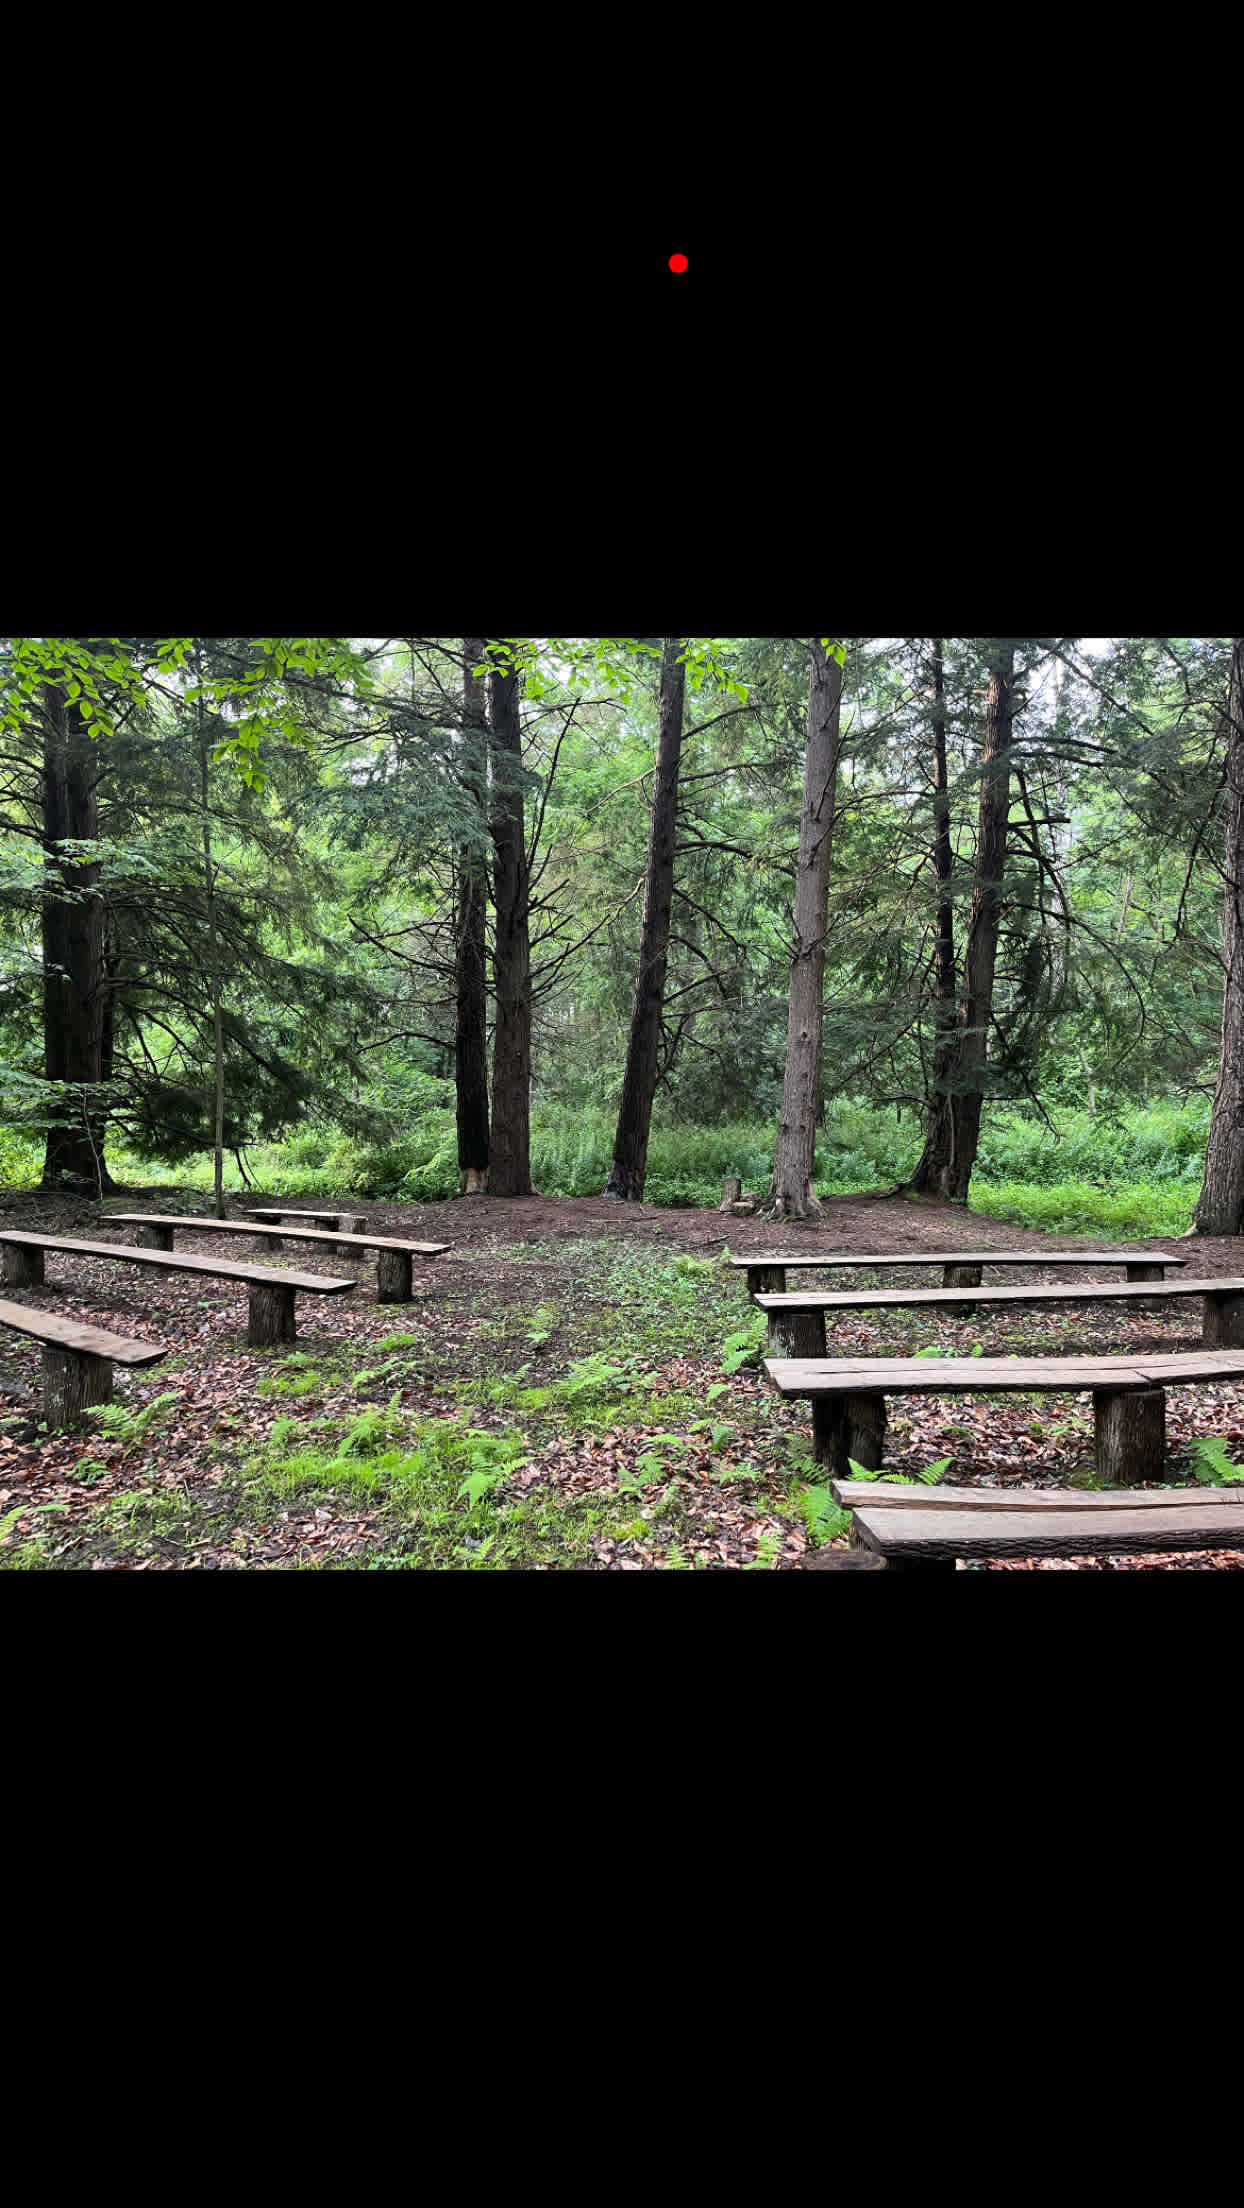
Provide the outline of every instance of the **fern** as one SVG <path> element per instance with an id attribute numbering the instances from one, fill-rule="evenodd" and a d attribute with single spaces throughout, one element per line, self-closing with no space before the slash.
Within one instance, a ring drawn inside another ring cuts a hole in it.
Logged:
<path id="1" fill-rule="evenodd" d="M 938 1485 L 953 1460 L 948 1456 L 925 1468 L 918 1476 L 922 1483 L 931 1486 Z"/>
<path id="2" fill-rule="evenodd" d="M 161 1420 L 179 1399 L 175 1392 L 168 1392 L 158 1396 L 140 1412 L 131 1412 L 119 1403 L 109 1403 L 90 1407 L 85 1415 L 96 1421 L 107 1438 L 120 1442 L 127 1449 L 144 1440 L 152 1427 Z"/>
<path id="3" fill-rule="evenodd" d="M 1220 1486 L 1244 1484 L 1244 1469 L 1233 1463 L 1228 1453 L 1226 1437 L 1198 1437 L 1190 1445 L 1193 1473 L 1199 1483 Z"/>

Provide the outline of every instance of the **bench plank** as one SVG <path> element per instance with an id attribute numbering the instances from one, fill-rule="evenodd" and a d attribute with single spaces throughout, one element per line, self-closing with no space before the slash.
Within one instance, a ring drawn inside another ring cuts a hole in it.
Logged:
<path id="1" fill-rule="evenodd" d="M 191 1272 L 245 1282 L 250 1285 L 282 1287 L 310 1293 L 344 1294 L 357 1288 L 356 1280 L 296 1272 L 178 1253 L 147 1250 L 120 1243 L 85 1241 L 26 1232 L 6 1231 L 0 1235 L 0 1248 L 8 1244 L 70 1254 L 107 1258 L 160 1270 Z"/>
<path id="2" fill-rule="evenodd" d="M 1165 1251 L 1133 1250 L 1112 1252 L 1078 1251 L 991 1251 L 809 1255 L 795 1254 L 730 1258 L 729 1268 L 750 1271 L 764 1268 L 801 1269 L 855 1269 L 918 1266 L 1028 1265 L 1038 1268 L 1049 1265 L 1145 1265 L 1184 1266 L 1188 1259 Z"/>
<path id="3" fill-rule="evenodd" d="M 853 1518 L 856 1538 L 884 1555 L 934 1560 L 958 1557 L 1092 1554 L 1244 1547 L 1244 1504 L 1232 1509 L 1208 1509 L 1199 1503 L 1162 1508 L 1051 1512 L 1038 1518 L 1028 1511 L 999 1509 L 991 1513 L 940 1513 L 932 1509 L 858 1510 Z"/>
<path id="4" fill-rule="evenodd" d="M 1040 1392 L 1147 1389 L 1164 1384 L 1244 1378 L 1244 1351 L 1208 1351 L 1155 1355 L 1025 1358 L 882 1358 L 765 1359 L 765 1369 L 783 1397 L 812 1398 L 837 1394 Z"/>
<path id="5" fill-rule="evenodd" d="M 80 1354 L 99 1357 L 124 1365 L 137 1368 L 157 1363 L 170 1353 L 166 1346 L 124 1338 L 105 1330 L 0 1299 L 0 1324 L 29 1337 Z"/>
<path id="6" fill-rule="evenodd" d="M 941 1486 L 929 1488 L 835 1479 L 830 1482 L 831 1491 L 840 1506 L 849 1509 L 898 1507 L 911 1510 L 1030 1511 L 1039 1516 L 1047 1511 L 1083 1511 L 1184 1507 L 1244 1507 L 1244 1488 L 1159 1490 L 1145 1489 L 1122 1489 L 1114 1491 L 1020 1490 Z"/>
<path id="7" fill-rule="evenodd" d="M 1158 1282 L 1108 1282 L 1049 1285 L 1031 1284 L 965 1290 L 960 1288 L 925 1288 L 816 1292 L 761 1293 L 752 1298 L 756 1305 L 767 1312 L 809 1313 L 845 1309 L 963 1307 L 968 1300 L 974 1306 L 1019 1305 L 1030 1303 L 1117 1301 L 1214 1294 L 1244 1293 L 1244 1277 L 1209 1276 Z"/>
<path id="8" fill-rule="evenodd" d="M 403 1240 L 395 1237 L 323 1233 L 318 1230 L 255 1225 L 246 1220 L 218 1220 L 174 1215 L 125 1214 L 109 1213 L 110 1223 L 200 1231 L 231 1233 L 240 1236 L 268 1236 L 279 1244 L 282 1238 L 298 1239 L 327 1246 L 352 1244 L 360 1248 L 391 1249 L 419 1256 L 431 1257 L 446 1253 L 451 1246 Z"/>

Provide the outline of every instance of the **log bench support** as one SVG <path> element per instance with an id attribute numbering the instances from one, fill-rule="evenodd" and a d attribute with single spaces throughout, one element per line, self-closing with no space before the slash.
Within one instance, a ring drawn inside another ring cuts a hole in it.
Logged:
<path id="1" fill-rule="evenodd" d="M 294 1341 L 296 1337 L 295 1316 L 295 1289 L 275 1282 L 271 1285 L 252 1284 L 249 1291 L 248 1326 L 247 1347 L 267 1347 Z"/>
<path id="2" fill-rule="evenodd" d="M 1136 1485 L 1147 1482 L 1161 1482 L 1165 1467 L 1165 1392 L 1160 1387 L 1143 1391 L 1117 1392 L 1097 1389 L 1093 1390 L 1096 1466 L 1098 1478 L 1116 1485 Z"/>
<path id="3" fill-rule="evenodd" d="M 159 1224 L 154 1224 L 149 1226 L 139 1227 L 136 1233 L 136 1246 L 156 1249 L 168 1252 L 174 1251 L 174 1231 L 172 1227 Z"/>
<path id="4" fill-rule="evenodd" d="M 748 1294 L 753 1297 L 761 1293 L 786 1293 L 786 1274 L 784 1266 L 776 1265 L 748 1267 L 746 1277 Z"/>
<path id="5" fill-rule="evenodd" d="M 3 1283 L 5 1287 L 24 1287 L 45 1285 L 44 1253 L 42 1249 L 21 1244 L 6 1244 L 3 1248 Z"/>
<path id="6" fill-rule="evenodd" d="M 412 1296 L 412 1258 L 410 1252 L 380 1248 L 378 1255 L 378 1303 L 410 1303 Z"/>
<path id="7" fill-rule="evenodd" d="M 824 1358 L 827 1354 L 824 1314 L 820 1311 L 800 1312 L 769 1310 L 768 1318 L 766 1354 L 773 1357 Z"/>
<path id="8" fill-rule="evenodd" d="M 269 1252 L 277 1252 L 283 1250 L 283 1241 L 280 1237 L 265 1233 L 252 1237 L 252 1248 Z M 256 1223 L 265 1226 L 280 1226 L 282 1216 L 278 1213 L 255 1213 L 254 1218 Z"/>
<path id="9" fill-rule="evenodd" d="M 1219 1295 L 1207 1293 L 1203 1300 L 1203 1321 L 1202 1338 L 1205 1346 L 1227 1348 L 1244 1347 L 1244 1294 L 1238 1293 Z"/>
<path id="10" fill-rule="evenodd" d="M 68 1428 L 81 1424 L 89 1408 L 112 1400 L 113 1363 L 110 1358 L 48 1345 L 43 1350 L 43 1394 L 44 1414 L 48 1428 Z"/>
<path id="11" fill-rule="evenodd" d="M 1161 1263 L 1129 1263 L 1125 1266 L 1125 1276 L 1128 1281 L 1165 1280 L 1165 1266 Z"/>
<path id="12" fill-rule="evenodd" d="M 887 1419 L 885 1397 L 879 1393 L 814 1396 L 812 1402 L 813 1460 L 830 1468 L 835 1478 L 850 1479 L 850 1460 L 872 1471 L 882 1466 Z"/>

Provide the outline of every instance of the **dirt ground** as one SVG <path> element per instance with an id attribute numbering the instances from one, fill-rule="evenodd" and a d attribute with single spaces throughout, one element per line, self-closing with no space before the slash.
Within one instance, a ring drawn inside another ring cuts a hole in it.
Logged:
<path id="1" fill-rule="evenodd" d="M 299 1298 L 297 1355 L 246 1350 L 244 1290 L 223 1281 L 50 1254 L 47 1287 L 16 1291 L 19 1301 L 167 1346 L 167 1363 L 117 1380 L 117 1398 L 134 1412 L 174 1390 L 178 1407 L 147 1435 L 125 1440 L 41 1432 L 40 1347 L 0 1331 L 0 1562 L 72 1569 L 470 1568 L 501 1556 L 525 1569 L 800 1568 L 814 1550 L 810 1529 L 793 1506 L 808 1407 L 777 1402 L 762 1370 L 722 1366 L 722 1338 L 754 1317 L 739 1276 L 712 1264 L 722 1253 L 879 1255 L 916 1250 L 1031 1249 L 1034 1269 L 1007 1273 L 1008 1284 L 1041 1278 L 1049 1250 L 1169 1251 L 1201 1276 L 1244 1272 L 1238 1240 L 1152 1238 L 1141 1244 L 1053 1235 L 906 1198 L 833 1197 L 814 1226 L 606 1202 L 476 1197 L 423 1206 L 341 1201 L 375 1230 L 451 1245 L 444 1259 L 417 1267 L 411 1306 L 377 1305 L 373 1262 L 289 1241 L 271 1264 L 356 1279 L 355 1294 Z M 394 1518 L 382 1485 L 281 1495 L 252 1470 L 298 1414 L 298 1436 L 348 1431 L 350 1417 L 385 1406 L 422 1436 L 444 1421 L 525 1452 L 496 1475 L 503 1516 L 448 1536 L 451 1507 Z M 949 1453 L 955 1484 L 1060 1486 L 1080 1475 L 1092 1429 L 1086 1398 L 909 1398 L 894 1405 L 887 1469 L 915 1471 Z M 1078 1353 L 1187 1349 L 1199 1344 L 1200 1304 L 1082 1306 L 970 1316 L 859 1313 L 834 1329 L 839 1352 L 906 1354 L 936 1338 L 946 1349 Z M 104 1203 L 9 1193 L 0 1204 L 0 1228 L 39 1226 L 80 1239 L 130 1241 L 110 1211 L 209 1212 L 203 1193 L 150 1187 Z M 1244 1384 L 1169 1391 L 1167 1430 L 1173 1477 L 1187 1476 L 1186 1444 L 1196 1435 L 1221 1435 L 1244 1457 Z M 991 1564 L 987 1569 L 1244 1569 L 1244 1553 Z M 615 1363 L 619 1400 L 594 1421 L 573 1402 L 575 1377 L 604 1343 Z M 238 1237 L 185 1236 L 183 1249 L 255 1264 L 263 1260 L 240 1218 Z M 1051 1280 L 1101 1279 L 1095 1268 L 1058 1268 Z M 330 1197 L 284 1198 L 298 1210 L 332 1209 Z M 252 1192 L 245 1205 L 282 1202 L 273 1192 Z"/>

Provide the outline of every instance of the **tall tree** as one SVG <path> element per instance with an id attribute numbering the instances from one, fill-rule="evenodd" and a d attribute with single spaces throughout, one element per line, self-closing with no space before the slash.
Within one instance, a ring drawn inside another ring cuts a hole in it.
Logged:
<path id="1" fill-rule="evenodd" d="M 775 1217 L 807 1218 L 819 1210 L 812 1192 L 816 1131 L 820 1115 L 828 890 L 832 858 L 841 723 L 842 665 L 819 638 L 812 638 L 807 749 L 797 872 L 785 1078 L 770 1203 Z"/>
<path id="2" fill-rule="evenodd" d="M 1228 807 L 1225 876 L 1224 976 L 1221 1055 L 1205 1159 L 1203 1183 L 1193 1221 L 1195 1232 L 1210 1235 L 1237 1235 L 1244 1231 L 1244 638 L 1233 638 L 1228 699 L 1227 758 Z"/>
<path id="3" fill-rule="evenodd" d="M 643 927 L 624 1078 L 610 1174 L 604 1195 L 620 1200 L 642 1202 L 656 1081 L 671 925 L 680 770 L 684 728 L 686 677 L 683 638 L 662 638 L 659 693 L 659 733 L 646 876 Z"/>
<path id="4" fill-rule="evenodd" d="M 51 1102 L 43 1174 L 43 1186 L 105 1191 L 113 1186 L 104 1161 L 104 1118 L 97 1099 L 102 1076 L 106 982 L 104 967 L 104 910 L 99 888 L 100 866 L 90 854 L 75 855 L 73 845 L 98 842 L 101 749 L 91 738 L 77 695 L 78 685 L 66 681 L 43 684 L 42 829 L 49 888 L 42 901 L 43 1009 L 46 1077 L 74 1085 Z"/>
<path id="5" fill-rule="evenodd" d="M 953 862 L 946 738 L 945 662 L 942 638 L 932 640 L 931 669 L 933 692 L 932 738 L 933 742 L 934 869 L 937 887 L 935 926 L 934 995 L 935 1032 L 933 1069 L 924 1149 L 909 1185 L 915 1192 L 948 1197 L 956 1150 L 953 1081 L 957 1049 L 958 1003 L 952 886 Z"/>
<path id="6" fill-rule="evenodd" d="M 526 840 L 518 672 L 493 671 L 489 677 L 495 925 L 494 975 L 496 1006 L 493 1071 L 490 1192 L 496 1196 L 513 1197 L 530 1195 L 531 976 L 529 867 Z"/>
<path id="7" fill-rule="evenodd" d="M 483 668 L 486 639 L 471 636 L 463 640 L 464 664 L 463 730 L 461 781 L 472 806 L 471 837 L 459 850 L 455 943 L 455 1070 L 460 1193 L 473 1194 L 487 1192 L 490 1154 L 487 1049 L 487 985 L 486 944 L 488 881 L 485 855 L 487 772 L 487 691 Z"/>
<path id="8" fill-rule="evenodd" d="M 978 1146 L 988 1062 L 1009 827 L 1015 648 L 1012 639 L 990 640 L 988 705 L 982 765 L 975 882 L 965 955 L 963 1019 L 958 1060 L 954 1156 L 947 1175 L 947 1194 L 966 1202 Z"/>

